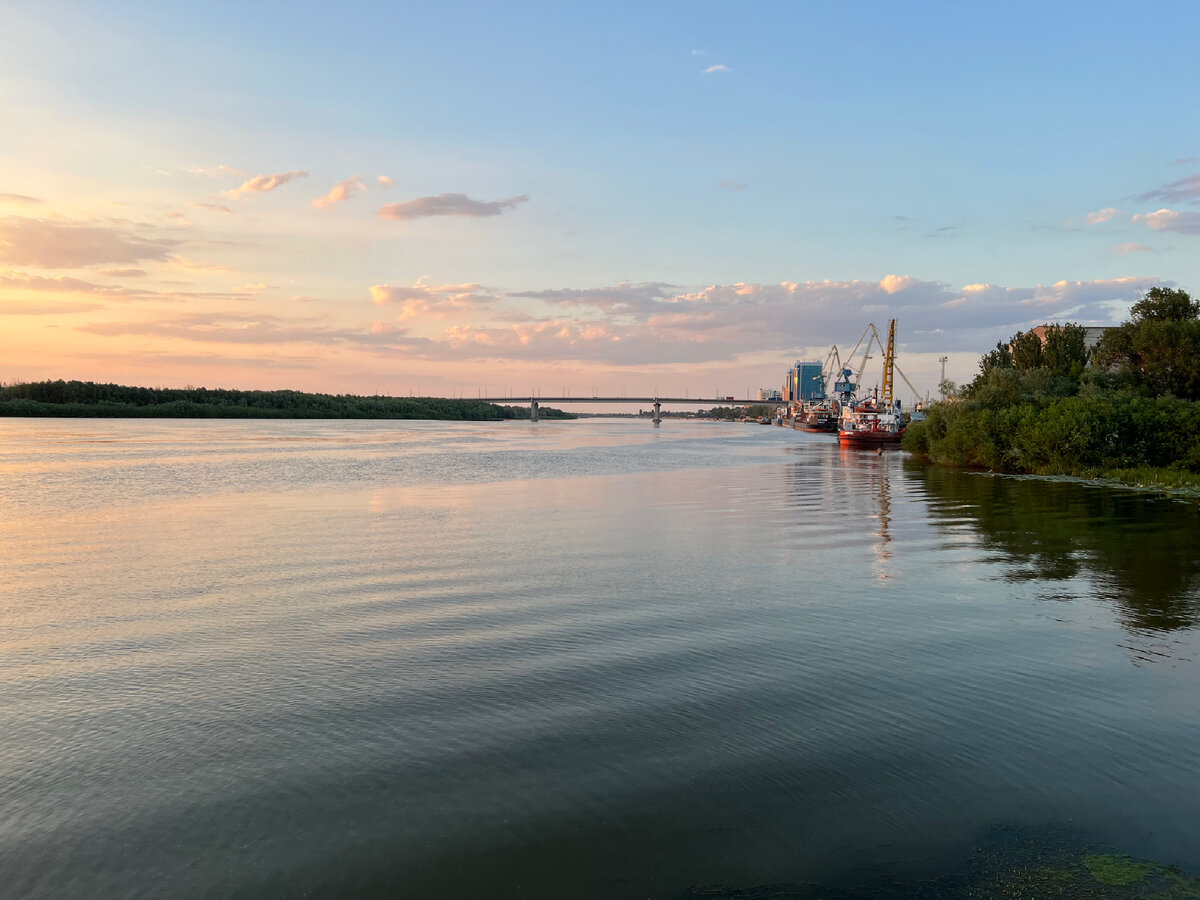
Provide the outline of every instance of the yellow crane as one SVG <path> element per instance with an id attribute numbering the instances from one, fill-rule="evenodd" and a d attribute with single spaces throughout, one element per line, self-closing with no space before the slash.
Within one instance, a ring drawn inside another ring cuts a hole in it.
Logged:
<path id="1" fill-rule="evenodd" d="M 890 320 L 887 346 L 885 355 L 882 392 L 882 398 L 885 409 L 891 409 L 893 405 L 893 384 L 894 378 L 893 374 L 895 359 L 895 318 Z"/>

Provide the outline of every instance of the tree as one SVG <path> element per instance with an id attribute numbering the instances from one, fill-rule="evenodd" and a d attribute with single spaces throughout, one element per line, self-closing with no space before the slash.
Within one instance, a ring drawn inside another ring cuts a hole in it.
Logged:
<path id="1" fill-rule="evenodd" d="M 1041 338 L 1032 330 L 1028 332 L 1018 332 L 1013 338 L 1011 344 L 1011 350 L 1013 366 L 1023 372 L 1042 367 L 1043 348 Z"/>
<path id="2" fill-rule="evenodd" d="M 1042 352 L 1042 364 L 1056 375 L 1077 376 L 1082 372 L 1088 360 L 1085 328 L 1076 324 L 1070 323 L 1061 326 L 1050 325 L 1044 326 L 1044 344 Z"/>
<path id="3" fill-rule="evenodd" d="M 1200 319 L 1200 301 L 1192 300 L 1185 290 L 1162 287 L 1155 287 L 1148 290 L 1131 309 L 1131 321 L 1134 325 L 1149 321 L 1186 321 Z"/>
<path id="4" fill-rule="evenodd" d="M 982 357 L 979 366 L 981 375 L 986 375 L 995 369 L 1012 368 L 1013 364 L 1012 354 L 1009 346 L 999 341 L 995 349 Z"/>
<path id="5" fill-rule="evenodd" d="M 1105 334 L 1092 356 L 1096 364 L 1131 377 L 1137 387 L 1151 395 L 1171 394 L 1182 399 L 1200 400 L 1200 304 L 1181 289 L 1151 288 L 1132 308 L 1130 320 Z"/>

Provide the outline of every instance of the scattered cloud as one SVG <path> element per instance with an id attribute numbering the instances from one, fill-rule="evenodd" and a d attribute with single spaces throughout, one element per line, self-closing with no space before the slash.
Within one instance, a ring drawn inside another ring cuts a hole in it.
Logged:
<path id="1" fill-rule="evenodd" d="M 238 188 L 223 192 L 228 196 L 234 199 L 238 199 L 250 194 L 256 194 L 272 191 L 298 178 L 304 178 L 308 176 L 308 171 L 298 170 L 284 173 L 262 174 L 246 179 Z"/>
<path id="2" fill-rule="evenodd" d="M 148 274 L 145 270 L 138 268 L 111 268 L 99 270 L 98 274 L 106 277 L 121 278 L 137 278 L 144 277 Z"/>
<path id="3" fill-rule="evenodd" d="M 717 64 L 710 66 L 703 70 L 703 74 L 726 73 L 733 72 L 730 68 L 722 64 Z"/>
<path id="4" fill-rule="evenodd" d="M 674 296 L 675 286 L 660 282 L 638 283 L 623 282 L 613 286 L 593 289 L 558 289 L 534 291 L 512 292 L 507 296 L 540 300 L 561 308 L 590 307 L 612 316 L 635 316 L 658 309 L 660 305 Z"/>
<path id="5" fill-rule="evenodd" d="M 171 211 L 166 214 L 166 216 L 174 221 L 179 225 L 183 227 L 190 227 L 194 224 L 182 213 L 177 211 Z"/>
<path id="6" fill-rule="evenodd" d="M 196 208 L 228 214 L 236 214 L 236 211 L 229 207 L 224 205 L 208 203 L 190 202 L 188 205 Z"/>
<path id="7" fill-rule="evenodd" d="M 253 345 L 300 344 L 325 346 L 354 345 L 365 347 L 380 347 L 404 336 L 402 330 L 376 335 L 365 329 L 334 328 L 312 323 L 299 324 L 273 316 L 232 313 L 196 313 L 168 319 L 161 318 L 150 321 L 104 322 L 81 325 L 75 330 L 105 336 L 129 335 L 178 339 L 208 343 Z"/>
<path id="8" fill-rule="evenodd" d="M 10 216 L 0 219 L 0 262 L 46 268 L 75 268 L 97 264 L 127 263 L 145 260 L 162 260 L 168 258 L 178 241 L 144 238 L 126 228 L 67 221 Z"/>
<path id="9" fill-rule="evenodd" d="M 218 165 L 209 167 L 184 167 L 183 170 L 191 174 L 217 179 L 233 176 L 245 178 L 249 177 L 250 173 L 246 171 L 223 165 Z"/>
<path id="10" fill-rule="evenodd" d="M 478 311 L 487 309 L 496 298 L 494 293 L 476 283 L 440 285 L 426 285 L 419 280 L 411 286 L 376 285 L 369 288 L 372 303 L 380 306 L 397 305 L 400 311 L 397 321 L 403 322 L 423 318 L 439 319 L 469 310 Z"/>
<path id="11" fill-rule="evenodd" d="M 1163 208 L 1151 213 L 1143 214 L 1135 214 L 1132 218 L 1133 223 L 1142 223 L 1155 230 L 1173 232 L 1184 234 L 1200 234 L 1200 212 L 1182 212 Z"/>
<path id="12" fill-rule="evenodd" d="M 43 276 L 10 270 L 0 274 L 0 290 L 19 290 L 23 292 L 52 293 L 75 293 L 110 296 L 125 296 L 133 292 L 123 288 L 99 284 L 69 276 Z"/>
<path id="13" fill-rule="evenodd" d="M 0 292 L 8 291 L 68 295 L 83 295 L 114 300 L 131 301 L 183 302 L 220 300 L 225 301 L 244 300 L 255 292 L 249 290 L 260 286 L 246 286 L 229 291 L 167 291 L 113 284 L 102 284 L 71 276 L 47 276 L 31 274 L 15 270 L 0 271 Z M 98 274 L 111 276 L 115 273 L 125 273 L 123 277 L 142 277 L 145 272 L 135 270 L 104 270 Z"/>
<path id="14" fill-rule="evenodd" d="M 18 302 L 16 303 L 0 303 L 0 316 L 54 316 L 95 311 L 103 308 L 102 304 L 81 302 L 38 303 Z"/>
<path id="15" fill-rule="evenodd" d="M 25 206 L 32 205 L 38 205 L 44 202 L 38 198 L 14 193 L 0 193 L 0 203 Z"/>
<path id="16" fill-rule="evenodd" d="M 395 186 L 395 182 L 392 177 L 385 175 L 378 175 L 377 178 L 378 183 L 383 187 L 390 188 Z"/>
<path id="17" fill-rule="evenodd" d="M 379 215 L 384 218 L 394 220 L 405 220 L 436 216 L 454 216 L 481 217 L 496 216 L 529 200 L 527 195 L 516 196 L 497 201 L 482 201 L 471 199 L 464 194 L 444 193 L 440 195 L 416 198 L 410 201 L 388 204 L 379 209 Z"/>
<path id="18" fill-rule="evenodd" d="M 736 191 L 743 191 L 747 189 L 748 185 L 744 183 L 739 183 L 732 180 L 724 180 L 719 183 L 719 187 L 723 189 L 730 189 Z"/>
<path id="19" fill-rule="evenodd" d="M 338 183 L 325 195 L 312 201 L 315 207 L 322 210 L 326 210 L 339 203 L 348 199 L 355 188 L 366 191 L 366 187 L 361 176 L 356 175 Z"/>
<path id="20" fill-rule="evenodd" d="M 887 275 L 880 282 L 880 287 L 888 294 L 892 294 L 897 293 L 917 284 L 917 280 L 911 276 L 905 275 L 901 276 L 895 275 Z"/>
<path id="21" fill-rule="evenodd" d="M 1137 200 L 1143 202 L 1186 203 L 1200 203 L 1200 171 L 1191 175 L 1175 181 L 1163 187 L 1137 196 Z"/>
<path id="22" fill-rule="evenodd" d="M 442 362 L 485 360 L 628 366 L 728 363 L 764 355 L 791 356 L 798 348 L 853 344 L 868 320 L 884 328 L 889 317 L 898 319 L 901 353 L 980 351 L 1017 330 L 1053 320 L 1107 325 L 1119 320 L 1142 292 L 1156 284 L 1174 284 L 1151 277 L 1133 276 L 1097 281 L 1064 281 L 1029 288 L 970 282 L 959 289 L 910 275 L 892 275 L 876 280 L 722 284 L 687 291 L 662 283 L 625 283 L 595 288 L 563 288 L 502 294 L 479 284 L 377 284 L 368 289 L 374 305 L 399 311 L 399 316 L 348 328 L 266 313 L 201 311 L 119 322 L 94 322 L 79 327 L 87 333 L 181 339 L 197 343 L 269 347 L 293 344 L 301 354 L 316 346 L 355 348 L 376 357 Z M 69 286 L 62 280 L 48 279 L 47 291 Z M 239 288 L 253 294 L 264 286 Z M 226 299 L 247 296 L 233 292 Z"/>
<path id="23" fill-rule="evenodd" d="M 203 271 L 224 272 L 231 271 L 226 267 L 205 261 L 193 259 L 178 255 L 171 255 L 165 262 L 172 266 L 185 269 L 197 271 Z"/>
<path id="24" fill-rule="evenodd" d="M 1136 242 L 1126 242 L 1113 245 L 1113 251 L 1122 257 L 1133 253 L 1142 252 L 1148 252 L 1152 249 L 1144 244 Z"/>
<path id="25" fill-rule="evenodd" d="M 701 56 L 705 55 L 705 51 L 700 49 L 692 49 L 689 53 L 693 56 Z"/>
<path id="26" fill-rule="evenodd" d="M 1110 207 L 1086 214 L 1085 220 L 1087 225 L 1097 225 L 1108 221 L 1120 212 L 1120 209 Z"/>

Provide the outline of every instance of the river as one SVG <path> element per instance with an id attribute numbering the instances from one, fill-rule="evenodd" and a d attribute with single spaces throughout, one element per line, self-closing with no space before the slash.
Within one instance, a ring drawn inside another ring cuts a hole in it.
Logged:
<path id="1" fill-rule="evenodd" d="M 865 885 L 937 878 L 992 834 L 1061 835 L 1200 872 L 1200 504 L 1084 484 L 928 468 L 904 454 L 841 450 L 831 437 L 758 426 L 682 421 L 594 420 L 496 423 L 2 419 L 0 432 L 0 892 L 17 897 L 247 896 L 602 897 L 762 896 L 762 885 Z"/>

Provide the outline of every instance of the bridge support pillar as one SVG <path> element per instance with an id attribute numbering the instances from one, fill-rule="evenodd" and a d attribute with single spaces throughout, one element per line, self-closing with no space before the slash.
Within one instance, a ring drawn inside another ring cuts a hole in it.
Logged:
<path id="1" fill-rule="evenodd" d="M 539 402 L 535 399 L 531 399 L 531 411 L 530 418 L 531 422 L 536 423 L 539 421 Z"/>
<path id="2" fill-rule="evenodd" d="M 661 403 L 656 399 L 653 405 L 654 414 L 652 419 L 653 423 L 656 427 L 660 425 L 662 420 L 660 412 L 661 408 Z"/>

